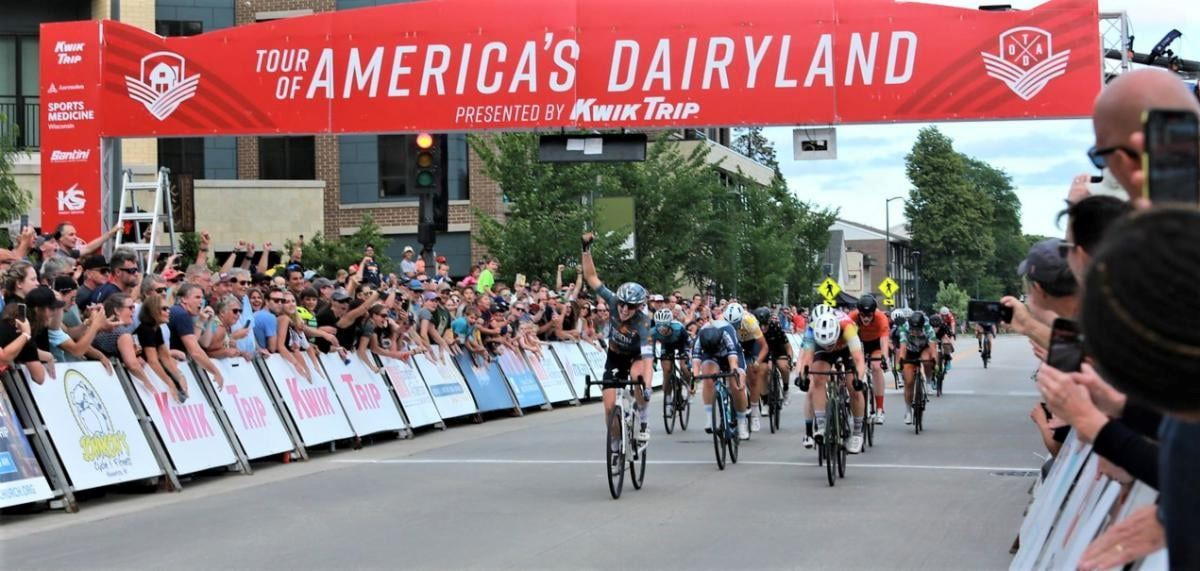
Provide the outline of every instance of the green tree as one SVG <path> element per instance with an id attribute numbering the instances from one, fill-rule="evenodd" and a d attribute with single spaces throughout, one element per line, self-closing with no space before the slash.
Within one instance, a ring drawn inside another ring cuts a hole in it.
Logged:
<path id="1" fill-rule="evenodd" d="M 339 269 L 347 269 L 352 265 L 361 263 L 366 245 L 370 244 L 375 246 L 375 260 L 379 265 L 381 274 L 385 275 L 393 270 L 392 262 L 384 252 L 383 244 L 387 243 L 380 227 L 370 215 L 364 215 L 358 228 L 353 234 L 333 239 L 327 238 L 320 232 L 304 242 L 302 262 L 306 268 L 314 270 L 321 276 L 334 276 Z M 288 240 L 281 251 L 286 257 L 292 251 L 293 241 Z"/>
<path id="2" fill-rule="evenodd" d="M 990 231 L 994 209 L 990 196 L 972 184 L 964 157 L 953 149 L 952 140 L 933 126 L 921 130 L 911 152 L 906 157 L 906 172 L 913 185 L 906 208 L 906 215 L 912 230 L 913 247 L 921 252 L 920 270 L 924 291 L 931 291 L 930 286 L 941 281 L 963 283 L 985 274 L 995 250 L 995 243 Z"/>
<path id="3" fill-rule="evenodd" d="M 782 178 L 776 150 L 771 142 L 763 133 L 763 127 L 749 127 L 734 130 L 736 134 L 734 138 L 732 148 L 743 155 L 771 168 L 776 173 L 776 177 Z"/>
<path id="4" fill-rule="evenodd" d="M 0 114 L 0 220 L 7 221 L 17 219 L 20 215 L 28 212 L 31 204 L 32 198 L 29 192 L 19 187 L 13 175 L 14 166 L 17 158 L 27 153 L 17 148 L 18 128 L 16 124 L 10 122 L 5 114 Z"/>
<path id="5" fill-rule="evenodd" d="M 978 284 L 972 284 L 967 276 L 960 283 L 965 287 L 976 286 L 976 294 L 982 298 L 995 299 L 1002 295 L 1019 293 L 1022 285 L 1014 270 L 1027 253 L 1028 245 L 1022 233 L 1021 222 L 1021 204 L 1013 189 L 1011 177 L 1004 171 L 980 160 L 964 156 L 968 181 L 988 197 L 992 206 L 992 215 L 990 229 L 995 248 L 983 275 L 979 276 Z"/>
<path id="6" fill-rule="evenodd" d="M 938 289 L 934 302 L 933 308 L 947 307 L 961 320 L 965 319 L 968 303 L 970 299 L 969 294 L 954 283 L 939 282 Z"/>

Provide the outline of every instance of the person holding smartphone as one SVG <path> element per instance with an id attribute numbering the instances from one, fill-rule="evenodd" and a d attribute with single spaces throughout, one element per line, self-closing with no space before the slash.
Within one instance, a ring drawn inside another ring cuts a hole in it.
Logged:
<path id="1" fill-rule="evenodd" d="M 26 303 L 26 297 L 39 286 L 36 271 L 28 261 L 19 261 L 12 264 L 3 274 L 3 284 L 5 307 L 0 313 L 0 359 L 6 364 L 18 363 L 26 365 L 34 382 L 42 384 L 48 375 L 54 377 L 54 361 L 48 350 L 50 345 L 48 331 L 45 326 L 38 326 L 31 318 L 31 312 Z"/>

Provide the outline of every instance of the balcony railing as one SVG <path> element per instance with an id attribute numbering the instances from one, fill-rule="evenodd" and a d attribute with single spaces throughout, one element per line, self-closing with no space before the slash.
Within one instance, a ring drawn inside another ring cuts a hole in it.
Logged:
<path id="1" fill-rule="evenodd" d="M 40 132 L 39 127 L 40 105 L 39 96 L 0 96 L 0 114 L 6 118 L 0 125 L 0 135 L 9 136 L 14 124 L 18 132 L 16 143 L 17 148 L 32 149 L 40 148 Z"/>

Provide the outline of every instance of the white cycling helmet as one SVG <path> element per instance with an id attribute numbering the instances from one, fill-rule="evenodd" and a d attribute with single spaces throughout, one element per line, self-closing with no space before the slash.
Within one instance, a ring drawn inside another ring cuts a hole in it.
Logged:
<path id="1" fill-rule="evenodd" d="M 835 315 L 831 313 L 826 313 L 819 316 L 813 321 L 812 328 L 816 343 L 822 347 L 830 347 L 834 345 L 840 336 L 841 330 L 839 321 Z"/>
<path id="2" fill-rule="evenodd" d="M 810 316 L 813 320 L 823 315 L 832 313 L 832 309 L 828 305 L 822 304 L 818 304 L 811 309 Z"/>
<path id="3" fill-rule="evenodd" d="M 903 309 L 897 308 L 891 312 L 891 321 L 896 322 L 903 318 Z"/>
<path id="4" fill-rule="evenodd" d="M 737 325 L 742 321 L 744 314 L 744 309 L 739 303 L 731 303 L 724 309 L 723 316 L 724 320 L 732 324 Z"/>
<path id="5" fill-rule="evenodd" d="M 669 325 L 673 321 L 674 317 L 672 311 L 669 309 L 663 308 L 655 312 L 653 318 L 656 325 L 661 326 Z"/>
<path id="6" fill-rule="evenodd" d="M 940 315 L 945 316 L 950 314 L 950 311 L 948 307 L 944 306 L 940 308 L 939 313 Z"/>
<path id="7" fill-rule="evenodd" d="M 906 319 L 912 315 L 913 311 L 911 308 L 902 308 L 902 318 Z"/>

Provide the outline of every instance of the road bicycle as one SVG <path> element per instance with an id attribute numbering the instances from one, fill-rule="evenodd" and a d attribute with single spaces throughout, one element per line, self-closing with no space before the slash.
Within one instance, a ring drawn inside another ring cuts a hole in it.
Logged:
<path id="1" fill-rule="evenodd" d="M 680 366 L 680 360 L 677 354 L 671 356 L 673 366 L 671 375 L 667 382 L 670 388 L 663 393 L 663 417 L 666 434 L 672 434 L 677 421 L 682 431 L 686 431 L 690 418 L 690 408 L 689 391 L 685 384 L 691 384 L 683 376 L 685 369 Z"/>
<path id="2" fill-rule="evenodd" d="M 711 418 L 713 443 L 718 469 L 724 470 L 727 458 L 733 463 L 737 463 L 739 448 L 739 437 L 737 429 L 737 419 L 728 382 L 737 373 L 731 372 L 726 372 L 694 377 L 698 382 L 709 379 L 714 380 L 714 391 Z"/>
<path id="3" fill-rule="evenodd" d="M 620 498 L 627 464 L 634 489 L 641 489 L 645 475 L 648 443 L 641 443 L 636 440 L 639 419 L 633 390 L 643 390 L 643 384 L 640 380 L 635 382 L 629 378 L 595 381 L 589 376 L 585 378 L 586 386 L 585 397 L 591 386 L 599 386 L 602 390 L 614 388 L 617 392 L 615 402 L 607 417 L 605 443 L 605 452 L 609 490 L 614 500 Z"/>
<path id="4" fill-rule="evenodd" d="M 806 379 L 813 375 L 820 375 L 828 377 L 826 385 L 826 401 L 825 430 L 823 438 L 817 443 L 818 451 L 818 465 L 826 467 L 827 479 L 830 486 L 834 486 L 837 479 L 845 477 L 847 456 L 846 443 L 851 435 L 852 412 L 850 406 L 850 394 L 844 383 L 847 375 L 852 375 L 857 389 L 858 381 L 855 374 L 846 372 L 840 363 L 830 372 L 810 372 L 806 366 L 803 373 Z M 806 384 L 811 385 L 809 380 Z"/>
<path id="5" fill-rule="evenodd" d="M 945 348 L 950 342 L 939 342 L 938 357 L 935 365 L 933 382 L 934 386 L 934 390 L 937 397 L 941 397 L 943 394 L 944 383 L 947 372 L 946 366 L 950 359 L 950 352 Z"/>
<path id="6" fill-rule="evenodd" d="M 992 336 L 987 334 L 983 336 L 981 355 L 983 363 L 983 367 L 986 369 L 991 358 L 992 342 Z"/>
<path id="7" fill-rule="evenodd" d="M 775 360 L 771 360 L 768 364 L 770 370 L 767 381 L 767 391 L 760 402 L 766 405 L 769 428 L 772 434 L 779 430 L 784 399 L 785 380 Z"/>
<path id="8" fill-rule="evenodd" d="M 904 365 L 915 365 L 916 371 L 914 375 L 913 382 L 914 383 L 912 404 L 913 412 L 913 426 L 916 434 L 920 434 L 923 429 L 923 414 L 929 402 L 928 397 L 929 391 L 923 365 L 925 363 L 934 363 L 936 360 L 924 359 L 905 359 L 902 361 Z"/>

